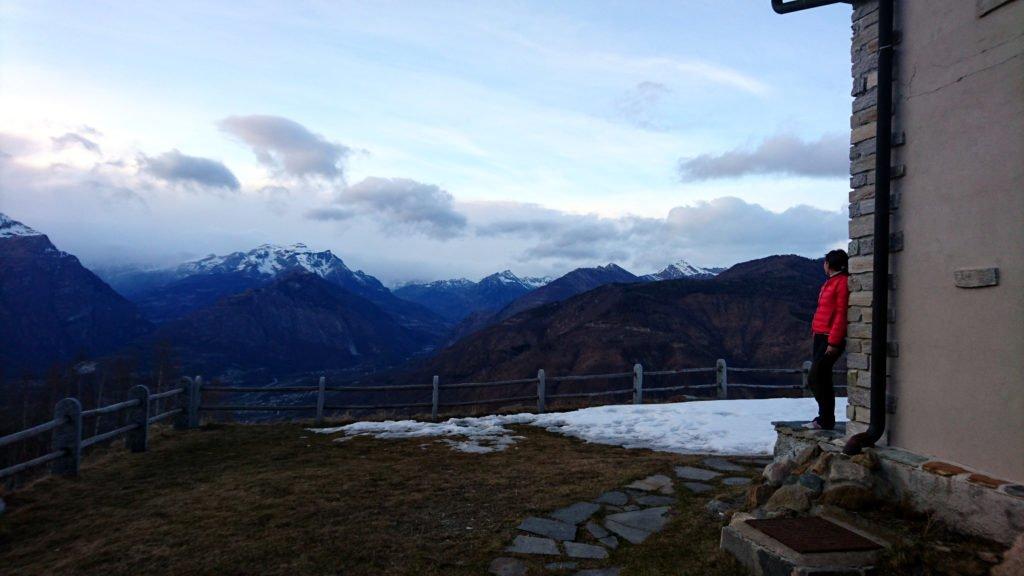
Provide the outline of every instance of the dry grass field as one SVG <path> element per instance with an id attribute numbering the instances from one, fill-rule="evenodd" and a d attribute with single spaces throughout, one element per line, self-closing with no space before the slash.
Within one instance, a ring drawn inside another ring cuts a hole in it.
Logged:
<path id="1" fill-rule="evenodd" d="M 525 438 L 506 451 L 488 454 L 463 454 L 433 440 L 383 440 L 360 438 L 337 444 L 335 437 L 310 434 L 299 424 L 247 425 L 209 425 L 194 431 L 157 434 L 146 454 L 128 454 L 116 449 L 87 457 L 80 479 L 44 478 L 6 497 L 9 511 L 0 517 L 0 570 L 6 576 L 51 574 L 116 576 L 146 574 L 201 575 L 486 575 L 488 563 L 503 552 L 521 519 L 589 498 L 650 474 L 670 472 L 671 466 L 695 462 L 692 457 L 590 444 L 527 427 L 517 430 Z M 694 497 L 681 490 L 668 527 L 641 545 L 620 547 L 611 558 L 627 575 L 688 574 L 707 576 L 743 574 L 736 562 L 718 550 L 719 524 L 703 512 L 708 496 Z"/>

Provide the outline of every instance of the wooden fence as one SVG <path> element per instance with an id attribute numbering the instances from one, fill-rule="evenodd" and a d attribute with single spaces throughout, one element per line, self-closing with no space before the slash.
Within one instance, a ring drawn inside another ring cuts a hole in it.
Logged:
<path id="1" fill-rule="evenodd" d="M 434 376 L 431 384 L 386 386 L 326 386 L 326 377 L 320 377 L 316 386 L 249 387 L 227 386 L 204 386 L 201 377 L 183 378 L 179 386 L 157 394 L 150 394 L 146 386 L 139 385 L 129 389 L 127 401 L 83 411 L 77 398 L 64 398 L 56 404 L 52 420 L 0 438 L 0 448 L 51 432 L 50 453 L 1 469 L 0 479 L 49 463 L 53 474 L 72 477 L 78 475 L 83 449 L 125 435 L 127 447 L 133 452 L 143 452 L 148 448 L 149 425 L 173 418 L 173 427 L 178 430 L 199 427 L 201 412 L 276 411 L 313 412 L 317 425 L 323 422 L 325 411 L 338 412 L 430 408 L 432 418 L 437 419 L 440 409 L 501 404 L 519 404 L 526 401 L 535 402 L 538 413 L 546 411 L 548 400 L 623 396 L 631 394 L 633 404 L 643 404 L 645 393 L 715 390 L 714 397 L 675 394 L 689 400 L 728 399 L 730 389 L 740 388 L 808 390 L 809 361 L 798 368 L 729 368 L 725 360 L 719 359 L 714 367 L 651 371 L 645 372 L 642 364 L 636 364 L 630 372 L 603 374 L 548 376 L 542 368 L 534 378 L 497 381 L 441 384 L 439 376 Z M 223 404 L 203 402 L 203 393 L 294 393 L 315 394 L 315 403 L 296 405 L 266 404 Z M 430 390 L 431 402 L 331 405 L 326 403 L 326 392 L 354 393 L 371 393 Z M 500 397 L 468 401 L 445 401 L 442 395 L 445 391 L 531 385 L 536 385 L 536 394 Z M 607 390 L 551 394 L 546 391 L 548 383 L 630 379 L 631 386 Z M 83 419 L 127 411 L 125 425 L 83 439 Z M 714 383 L 645 387 L 645 378 L 700 373 L 715 374 Z M 759 384 L 729 382 L 730 373 L 749 374 L 801 375 L 801 384 Z M 175 399 L 175 407 L 154 415 L 149 414 L 163 399 Z"/>

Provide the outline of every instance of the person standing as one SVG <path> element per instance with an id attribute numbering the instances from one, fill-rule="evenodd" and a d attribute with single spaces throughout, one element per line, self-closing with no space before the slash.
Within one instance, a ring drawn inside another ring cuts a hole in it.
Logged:
<path id="1" fill-rule="evenodd" d="M 808 381 L 818 406 L 818 416 L 804 426 L 805 428 L 832 430 L 835 425 L 835 398 L 832 375 L 834 365 L 844 351 L 847 326 L 847 310 L 849 297 L 848 276 L 848 256 L 845 251 L 838 249 L 826 253 L 823 266 L 827 278 L 820 291 L 816 310 L 812 322 L 812 362 Z"/>

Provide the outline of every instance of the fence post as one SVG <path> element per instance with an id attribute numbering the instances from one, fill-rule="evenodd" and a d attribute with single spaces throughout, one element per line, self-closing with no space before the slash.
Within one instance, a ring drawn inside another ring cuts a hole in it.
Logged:
<path id="1" fill-rule="evenodd" d="M 315 420 L 317 425 L 321 425 L 323 421 L 323 415 L 325 403 L 325 386 L 326 380 L 325 376 L 321 376 L 318 381 L 316 412 Z"/>
<path id="2" fill-rule="evenodd" d="M 804 397 L 813 397 L 813 391 L 810 389 L 809 380 L 810 369 L 812 364 L 811 361 L 805 361 L 802 365 L 802 393 Z"/>
<path id="3" fill-rule="evenodd" d="M 82 429 L 81 406 L 78 400 L 74 398 L 64 398 L 55 405 L 54 418 L 62 423 L 54 430 L 52 436 L 52 451 L 63 451 L 64 455 L 54 461 L 51 469 L 53 474 L 68 477 L 74 477 L 78 475 L 81 458 L 81 435 Z"/>
<path id="4" fill-rule="evenodd" d="M 198 375 L 190 382 L 190 387 L 188 413 L 188 428 L 197 428 L 200 423 L 200 417 L 199 408 L 201 404 L 202 382 L 202 377 Z"/>
<path id="5" fill-rule="evenodd" d="M 438 418 L 439 406 L 439 376 L 434 374 L 432 381 L 432 406 L 431 417 L 436 420 Z"/>
<path id="6" fill-rule="evenodd" d="M 723 400 L 728 399 L 728 387 L 727 364 L 724 359 L 718 359 L 716 362 L 716 383 L 718 387 L 718 398 Z"/>
<path id="7" fill-rule="evenodd" d="M 143 385 L 137 385 L 128 390 L 128 399 L 138 400 L 139 404 L 127 409 L 127 422 L 137 426 L 126 433 L 126 447 L 136 453 L 146 451 L 148 442 L 149 389 Z"/>
<path id="8" fill-rule="evenodd" d="M 642 404 L 643 398 L 643 369 L 642 364 L 636 363 L 633 368 L 633 383 L 634 387 L 633 400 L 634 404 Z"/>
<path id="9" fill-rule="evenodd" d="M 538 403 L 537 407 L 538 409 L 538 413 L 544 413 L 546 410 L 546 378 L 544 369 L 539 369 L 537 373 L 538 386 L 537 387 Z"/>
<path id="10" fill-rule="evenodd" d="M 191 403 L 191 397 L 194 388 L 192 383 L 192 379 L 188 377 L 182 377 L 181 380 L 182 393 L 178 395 L 177 408 L 182 411 L 175 416 L 173 426 L 175 430 L 183 430 L 189 428 L 189 407 Z"/>

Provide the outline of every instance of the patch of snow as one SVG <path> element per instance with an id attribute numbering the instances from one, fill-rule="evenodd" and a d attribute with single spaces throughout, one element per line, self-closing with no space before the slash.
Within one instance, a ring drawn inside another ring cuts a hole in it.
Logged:
<path id="1" fill-rule="evenodd" d="M 527 424 L 544 428 L 549 431 L 595 443 L 686 454 L 750 455 L 771 453 L 776 437 L 772 421 L 808 420 L 816 414 L 817 406 L 813 398 L 777 398 L 769 399 L 700 401 L 664 404 L 598 406 L 564 413 L 497 415 L 474 418 L 457 418 L 438 423 L 409 420 L 376 422 L 361 422 L 334 428 L 310 429 L 321 434 L 343 433 L 347 436 L 369 435 L 378 438 L 414 438 L 439 436 L 454 449 L 466 452 L 483 453 L 504 450 L 518 439 L 505 425 Z M 846 398 L 836 398 L 836 421 L 845 420 Z"/>
<path id="2" fill-rule="evenodd" d="M 695 266 L 684 260 L 681 259 L 662 270 L 652 274 L 644 275 L 644 279 L 655 281 L 660 280 L 667 280 L 692 277 L 707 277 L 717 275 L 717 269 L 706 268 Z"/>
<path id="3" fill-rule="evenodd" d="M 304 269 L 325 278 L 334 271 L 350 271 L 343 262 L 329 251 L 316 252 L 309 249 L 305 244 L 297 243 L 289 246 L 282 246 L 270 244 L 263 244 L 247 252 L 235 252 L 224 256 L 210 255 L 204 258 L 180 265 L 177 269 L 181 274 L 240 272 L 248 272 L 266 276 L 275 276 L 285 270 Z M 360 274 L 353 274 L 358 281 L 364 284 L 368 281 Z"/>
<path id="4" fill-rule="evenodd" d="M 540 277 L 523 277 L 520 279 L 527 288 L 534 289 L 544 286 L 550 283 L 554 279 L 549 276 L 542 276 Z"/>
<path id="5" fill-rule="evenodd" d="M 522 284 L 522 280 L 518 277 L 510 270 L 507 269 L 495 275 L 497 280 L 504 284 Z"/>
<path id="6" fill-rule="evenodd" d="M 43 234 L 13 219 L 0 212 L 0 238 L 23 236 L 39 236 Z"/>
<path id="7" fill-rule="evenodd" d="M 98 364 L 94 361 L 85 361 L 77 364 L 74 367 L 75 372 L 82 375 L 95 373 Z"/>
<path id="8" fill-rule="evenodd" d="M 455 279 L 439 280 L 425 283 L 413 284 L 427 288 L 445 290 L 458 289 L 473 286 L 477 283 L 465 278 L 459 278 Z"/>
<path id="9" fill-rule="evenodd" d="M 526 418 L 517 421 L 517 416 L 508 417 L 490 416 L 474 418 L 451 419 L 438 423 L 410 420 L 375 422 L 359 422 L 345 426 L 333 428 L 309 429 L 314 432 L 324 434 L 343 432 L 348 436 L 366 435 L 384 439 L 416 438 L 427 437 L 445 437 L 444 441 L 454 449 L 462 452 L 484 453 L 504 450 L 521 437 L 512 436 L 512 432 L 502 424 L 526 423 Z M 456 440 L 449 437 L 460 437 L 465 439 Z"/>

